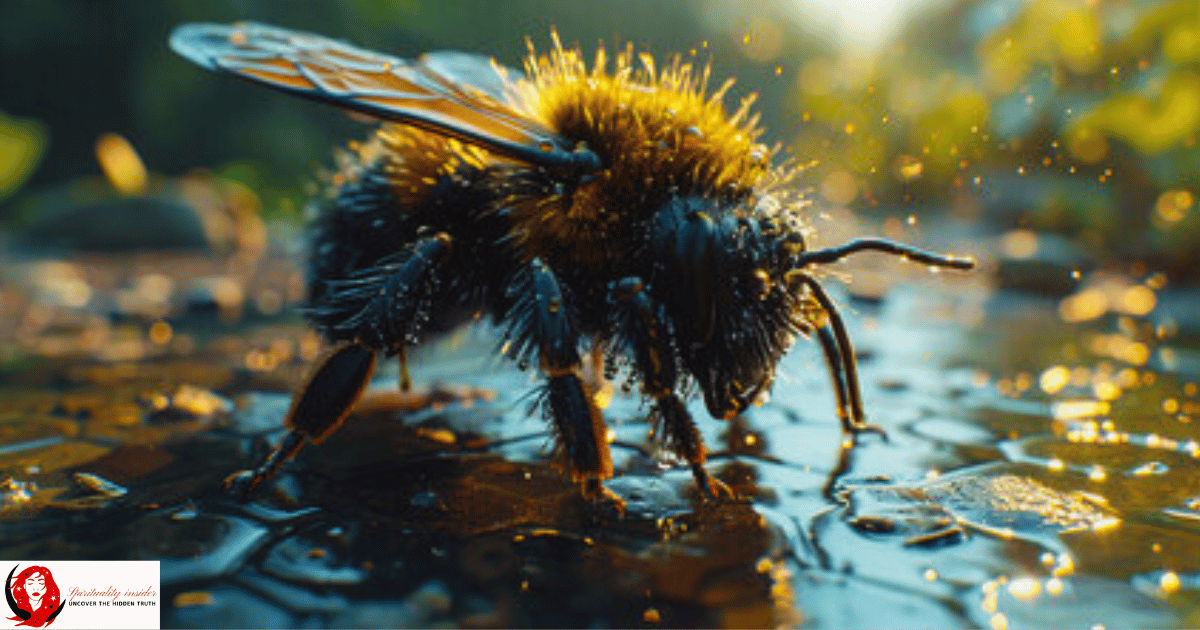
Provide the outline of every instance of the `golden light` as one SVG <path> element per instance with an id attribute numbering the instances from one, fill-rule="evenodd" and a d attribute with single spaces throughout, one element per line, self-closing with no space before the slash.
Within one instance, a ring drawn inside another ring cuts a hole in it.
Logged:
<path id="1" fill-rule="evenodd" d="M 1144 316 L 1153 311 L 1156 305 L 1156 296 L 1151 289 L 1143 285 L 1135 285 L 1128 288 L 1121 293 L 1116 306 L 1123 313 L 1136 316 Z"/>
<path id="2" fill-rule="evenodd" d="M 1109 307 L 1108 298 L 1104 292 L 1093 288 L 1089 288 L 1067 297 L 1062 300 L 1059 305 L 1059 313 L 1062 320 L 1067 323 L 1079 323 L 1099 318 L 1107 312 Z"/>
<path id="3" fill-rule="evenodd" d="M 1075 565 L 1072 557 L 1064 553 L 1058 555 L 1057 564 L 1053 571 L 1053 575 L 1056 577 L 1060 577 L 1073 574 L 1075 570 Z"/>
<path id="4" fill-rule="evenodd" d="M 1046 394 L 1055 394 L 1062 390 L 1070 381 L 1070 372 L 1065 366 L 1053 366 L 1043 371 L 1039 378 L 1039 386 Z"/>
<path id="5" fill-rule="evenodd" d="M 1121 393 L 1120 388 L 1116 384 L 1109 381 L 1099 381 L 1093 384 L 1093 390 L 1097 398 L 1104 401 L 1110 401 L 1115 400 L 1120 397 Z"/>
<path id="6" fill-rule="evenodd" d="M 1015 580 L 1009 584 L 1009 591 L 1012 596 L 1017 599 L 1026 601 L 1034 599 L 1040 595 L 1041 591 L 1041 583 L 1036 579 L 1029 577 L 1023 577 Z"/>
<path id="7" fill-rule="evenodd" d="M 156 345 L 164 345 L 169 343 L 173 335 L 173 330 L 169 323 L 160 320 L 153 323 L 149 328 L 148 335 L 151 342 Z"/>
<path id="8" fill-rule="evenodd" d="M 1170 190 L 1162 193 L 1158 198 L 1155 205 L 1156 217 L 1166 224 L 1174 224 L 1184 219 L 1188 212 L 1195 204 L 1195 198 L 1192 192 L 1188 190 Z"/>
<path id="9" fill-rule="evenodd" d="M 1165 571 L 1160 577 L 1159 586 L 1163 593 L 1169 595 L 1178 592 L 1181 588 L 1181 581 L 1178 574 L 1173 571 Z"/>
<path id="10" fill-rule="evenodd" d="M 908 155 L 902 155 L 897 159 L 896 172 L 900 180 L 907 182 L 914 181 L 922 176 L 924 169 L 924 163 L 918 158 Z"/>
<path id="11" fill-rule="evenodd" d="M 1003 250 L 1009 257 L 1020 259 L 1027 259 L 1036 254 L 1038 243 L 1038 238 L 1035 232 L 1028 230 L 1014 230 L 1007 233 L 1002 237 L 1001 244 Z"/>
<path id="12" fill-rule="evenodd" d="M 1114 358 L 1136 366 L 1144 365 L 1149 359 L 1151 354 L 1149 346 L 1119 334 L 1104 334 L 1094 336 L 1088 345 L 1092 352 L 1098 355 Z M 1130 383 L 1129 377 L 1119 374 L 1118 378 L 1123 383 Z M 1111 391 L 1109 386 L 1117 388 L 1117 384 L 1109 383 L 1105 387 L 1105 391 Z M 1097 387 L 1099 383 L 1108 381 L 1097 378 L 1093 386 Z M 1098 397 L 1106 399 L 1111 399 L 1097 393 Z"/>
<path id="13" fill-rule="evenodd" d="M 1054 26 L 1053 40 L 1061 53 L 1063 62 L 1072 70 L 1078 73 L 1086 73 L 1093 69 L 1099 60 L 1099 53 L 1102 36 L 1102 28 L 1098 18 L 1093 11 L 1083 8 L 1077 8 L 1063 12 Z"/>
<path id="14" fill-rule="evenodd" d="M 1079 420 L 1107 415 L 1112 410 L 1109 402 L 1097 400 L 1071 400 L 1069 401 L 1057 401 L 1053 403 L 1051 409 L 1053 417 L 1059 421 Z"/>
<path id="15" fill-rule="evenodd" d="M 133 196 L 145 194 L 148 178 L 146 168 L 132 145 L 122 136 L 112 133 L 108 133 L 101 136 L 96 142 L 95 149 L 97 159 L 106 178 L 117 192 L 125 196 Z"/>
<path id="16" fill-rule="evenodd" d="M 601 410 L 606 409 L 611 405 L 614 394 L 614 388 L 610 383 L 605 383 L 604 387 L 599 387 L 592 395 L 594 403 Z"/>
<path id="17" fill-rule="evenodd" d="M 1045 584 L 1045 592 L 1052 596 L 1056 596 L 1060 595 L 1064 592 L 1065 586 L 1064 582 L 1058 577 L 1052 577 L 1047 580 Z"/>

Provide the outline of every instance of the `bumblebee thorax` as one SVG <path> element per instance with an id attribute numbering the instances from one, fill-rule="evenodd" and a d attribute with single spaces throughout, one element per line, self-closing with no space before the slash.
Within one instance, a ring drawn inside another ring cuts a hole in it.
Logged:
<path id="1" fill-rule="evenodd" d="M 530 78 L 518 84 L 522 108 L 567 139 L 585 144 L 603 160 L 602 192 L 621 205 L 630 206 L 647 196 L 673 189 L 677 194 L 738 195 L 754 189 L 768 172 L 772 150 L 756 141 L 762 132 L 750 110 L 753 98 L 746 98 L 736 113 L 727 113 L 722 100 L 733 82 L 728 82 L 711 94 L 707 93 L 709 68 L 699 69 L 677 57 L 660 71 L 649 54 L 636 56 L 629 46 L 611 62 L 601 47 L 589 69 L 578 49 L 565 49 L 556 39 L 548 56 L 531 53 L 526 65 Z"/>

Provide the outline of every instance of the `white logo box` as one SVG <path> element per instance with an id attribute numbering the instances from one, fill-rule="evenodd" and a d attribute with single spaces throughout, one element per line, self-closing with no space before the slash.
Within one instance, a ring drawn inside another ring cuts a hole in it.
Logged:
<path id="1" fill-rule="evenodd" d="M 0 560 L 0 574 L 5 580 L 5 604 L 0 609 L 0 628 L 100 629 L 158 629 L 161 622 L 161 600 L 160 565 L 159 561 L 66 561 L 44 560 Z M 27 593 L 26 585 L 34 591 Z"/>

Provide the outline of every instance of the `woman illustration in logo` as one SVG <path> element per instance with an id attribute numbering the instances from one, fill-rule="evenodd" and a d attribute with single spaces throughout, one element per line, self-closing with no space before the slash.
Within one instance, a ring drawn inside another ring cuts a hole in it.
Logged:
<path id="1" fill-rule="evenodd" d="M 16 616 L 8 618 L 12 621 L 19 621 L 15 626 L 27 626 L 38 628 L 49 626 L 61 611 L 64 605 L 61 598 L 59 589 L 50 571 L 44 566 L 29 566 L 13 579 L 18 566 L 14 566 L 6 582 L 6 597 L 9 607 Z"/>

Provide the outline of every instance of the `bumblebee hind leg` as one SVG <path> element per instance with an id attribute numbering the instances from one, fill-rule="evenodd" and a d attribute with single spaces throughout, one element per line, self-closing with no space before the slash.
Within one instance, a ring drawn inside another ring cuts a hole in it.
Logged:
<path id="1" fill-rule="evenodd" d="M 295 397 L 286 418 L 291 431 L 276 450 L 256 469 L 236 473 L 225 480 L 224 487 L 246 501 L 261 483 L 272 476 L 309 441 L 320 442 L 337 428 L 360 398 L 372 375 L 378 352 L 393 352 L 403 348 L 415 322 L 421 317 L 433 272 L 450 248 L 451 239 L 445 232 L 419 239 L 400 255 L 343 278 L 325 281 L 322 302 L 309 309 L 308 314 L 330 337 L 343 340 L 318 361 L 311 375 Z"/>
<path id="2" fill-rule="evenodd" d="M 295 397 L 287 415 L 287 425 L 292 429 L 281 443 L 260 466 L 253 470 L 242 471 L 227 478 L 224 484 L 225 489 L 238 495 L 241 500 L 246 501 L 261 483 L 275 474 L 279 468 L 297 453 L 308 440 L 319 443 L 336 429 L 349 413 L 354 404 L 361 396 L 374 370 L 376 351 L 355 342 L 345 342 L 337 346 L 320 359 L 305 385 Z"/>

